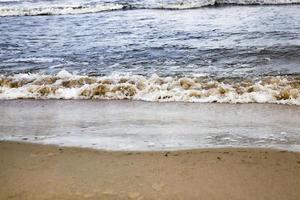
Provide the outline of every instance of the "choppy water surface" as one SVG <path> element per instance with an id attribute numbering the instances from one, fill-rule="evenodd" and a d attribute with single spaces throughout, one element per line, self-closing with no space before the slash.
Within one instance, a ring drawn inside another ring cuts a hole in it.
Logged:
<path id="1" fill-rule="evenodd" d="M 181 1 L 176 0 L 164 1 L 137 1 L 22 1 L 0 0 L 0 99 L 25 98 L 89 98 L 151 100 L 210 102 L 269 102 L 282 103 L 282 99 L 291 104 L 299 104 L 300 80 L 300 5 L 291 5 L 299 1 L 201 1 L 197 0 Z M 79 75 L 65 76 L 64 81 L 80 80 L 84 76 L 91 77 L 95 81 L 66 84 L 62 84 L 60 74 L 66 72 Z M 286 4 L 288 5 L 248 6 L 224 6 L 222 4 Z M 42 74 L 49 74 L 51 81 L 36 81 L 45 78 Z M 271 86 L 265 87 L 264 79 L 272 79 Z M 93 95 L 93 89 L 99 87 L 106 89 Z M 132 95 L 122 96 L 132 85 Z M 240 97 L 243 93 L 253 93 L 251 97 Z M 181 78 L 193 79 L 182 84 Z M 219 98 L 203 98 L 199 100 L 194 98 L 215 96 Z M 122 97 L 113 95 L 118 90 Z M 205 77 L 206 79 L 198 81 L 196 77 Z M 99 79 L 105 79 L 109 81 L 99 83 Z M 84 93 L 88 87 L 92 92 Z M 59 89 L 68 90 L 61 94 Z M 185 98 L 191 94 L 194 99 Z M 226 98 L 219 99 L 224 93 Z M 214 87 L 205 87 L 211 83 Z M 120 81 L 120 76 L 126 79 Z M 199 82 L 204 84 L 194 86 Z M 264 98 L 252 97 L 258 95 Z M 250 83 L 244 86 L 245 81 Z M 157 95 L 152 95 L 153 90 Z M 261 85 L 253 88 L 256 84 Z M 205 92 L 212 88 L 216 89 Z"/>
<path id="2" fill-rule="evenodd" d="M 144 75 L 150 75 L 154 73 L 165 76 L 184 75 L 188 74 L 203 73 L 211 75 L 228 76 L 294 74 L 300 72 L 300 6 L 296 5 L 286 6 L 264 6 L 242 7 L 238 6 L 230 7 L 204 8 L 189 10 L 160 10 L 144 9 L 95 13 L 91 14 L 50 16 L 0 17 L 0 73 L 5 74 L 28 72 L 36 72 L 55 73 L 63 69 L 81 74 L 96 75 L 108 75 L 114 72 L 127 72 Z"/>

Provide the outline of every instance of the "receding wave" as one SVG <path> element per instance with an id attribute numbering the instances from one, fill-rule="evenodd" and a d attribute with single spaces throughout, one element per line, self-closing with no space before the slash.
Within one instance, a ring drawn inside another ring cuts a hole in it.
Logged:
<path id="1" fill-rule="evenodd" d="M 25 74 L 18 74 L 10 76 L 0 76 L 0 99 L 95 99 L 120 100 L 124 99 L 163 102 L 181 101 L 184 102 L 207 102 L 230 103 L 266 103 L 289 104 L 300 105 L 300 76 L 268 76 L 259 78 L 229 79 L 213 79 L 206 76 L 194 75 L 183 77 L 160 77 L 155 74 L 149 77 L 137 75 L 126 75 L 116 74 L 108 76 L 98 77 L 75 75 L 69 73 L 64 70 L 55 75 Z"/>
<path id="2" fill-rule="evenodd" d="M 53 3 L 53 5 L 37 5 L 33 4 L 28 6 L 24 5 L 22 7 L 16 6 L 10 7 L 8 6 L 0 7 L 0 16 L 24 16 L 47 15 L 53 15 L 76 14 L 93 13 L 105 11 L 121 10 L 134 9 L 168 9 L 172 10 L 187 9 L 199 8 L 207 6 L 220 5 L 228 5 L 226 4 L 235 5 L 271 5 L 294 4 L 299 4 L 300 0 L 198 0 L 176 1 L 174 2 L 169 2 L 155 1 L 152 3 L 142 4 L 144 3 L 82 3 L 66 5 L 62 5 Z"/>

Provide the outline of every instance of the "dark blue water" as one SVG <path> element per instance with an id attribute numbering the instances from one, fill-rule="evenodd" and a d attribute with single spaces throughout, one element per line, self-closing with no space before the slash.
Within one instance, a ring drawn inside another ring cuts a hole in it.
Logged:
<path id="1" fill-rule="evenodd" d="M 247 76 L 300 74 L 300 5 L 287 5 L 283 6 L 227 6 L 180 10 L 140 9 L 109 11 L 85 14 L 34 16 L 0 16 L 0 74 L 13 74 L 18 73 L 37 72 L 53 74 L 63 69 L 80 74 L 97 75 L 108 75 L 115 72 L 126 72 L 148 76 L 154 73 L 163 76 L 178 76 L 190 74 L 208 74 L 212 76 L 241 77 Z"/>

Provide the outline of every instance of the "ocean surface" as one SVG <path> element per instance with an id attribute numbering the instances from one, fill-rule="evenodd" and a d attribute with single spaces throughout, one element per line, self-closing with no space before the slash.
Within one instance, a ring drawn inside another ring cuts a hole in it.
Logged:
<path id="1" fill-rule="evenodd" d="M 122 99 L 152 101 L 216 102 L 227 103 L 272 103 L 300 105 L 300 4 L 300 0 L 141 0 L 85 0 L 0 0 L 0 99 L 32 98 L 37 99 Z"/>
<path id="2" fill-rule="evenodd" d="M 75 146 L 111 150 L 131 150 L 136 151 L 169 150 L 214 147 L 264 147 L 300 151 L 300 124 L 300 12 L 300 0 L 120 0 L 0 0 L 0 140 L 23 141 L 66 146 Z M 51 99 L 76 99 L 68 101 Z M 216 102 L 228 104 L 211 104 Z"/>

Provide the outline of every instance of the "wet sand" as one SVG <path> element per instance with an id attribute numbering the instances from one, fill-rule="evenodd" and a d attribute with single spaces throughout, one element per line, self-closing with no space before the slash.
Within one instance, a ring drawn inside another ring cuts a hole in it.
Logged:
<path id="1" fill-rule="evenodd" d="M 0 199 L 28 199 L 32 200 L 39 199 L 145 199 L 220 199 L 224 200 L 245 199 L 296 200 L 300 198 L 300 154 L 294 152 L 260 149 L 210 149 L 163 152 L 114 152 L 75 148 L 65 148 L 54 146 L 8 142 L 1 141 L 0 146 Z"/>

